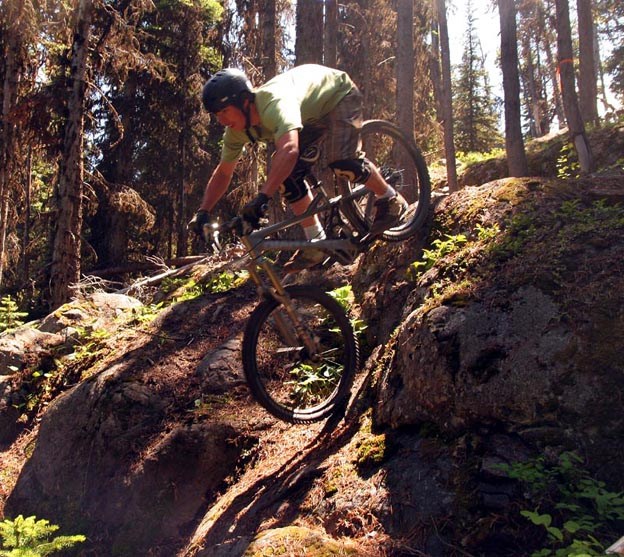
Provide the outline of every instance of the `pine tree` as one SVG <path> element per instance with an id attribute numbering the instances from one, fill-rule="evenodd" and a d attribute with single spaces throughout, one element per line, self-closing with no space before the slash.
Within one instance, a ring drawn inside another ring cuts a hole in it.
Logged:
<path id="1" fill-rule="evenodd" d="M 86 540 L 84 535 L 59 536 L 49 539 L 58 530 L 59 526 L 50 524 L 46 519 L 37 520 L 34 516 L 24 518 L 22 514 L 12 520 L 6 519 L 0 523 L 0 538 L 1 542 L 0 557 L 44 557 L 72 547 Z"/>
<path id="2" fill-rule="evenodd" d="M 480 41 L 476 34 L 475 24 L 476 20 L 472 8 L 472 0 L 466 5 L 466 24 L 464 52 L 461 63 L 457 69 L 457 76 L 455 80 L 454 99 L 455 131 L 456 146 L 459 151 L 468 152 L 486 152 L 502 144 L 502 138 L 497 128 L 498 114 L 495 101 L 489 83 Z"/>
<path id="3" fill-rule="evenodd" d="M 115 266 L 157 250 L 168 257 L 186 254 L 187 235 L 186 224 L 196 207 L 198 194 L 193 187 L 199 182 L 205 182 L 205 163 L 217 157 L 218 147 L 215 140 L 213 150 L 208 147 L 209 119 L 200 107 L 200 93 L 205 77 L 221 67 L 222 53 L 212 45 L 218 44 L 216 26 L 223 12 L 219 3 L 214 0 L 191 1 L 185 2 L 161 0 L 156 9 L 144 13 L 136 24 L 137 32 L 141 29 L 142 58 L 119 60 L 119 65 L 108 66 L 103 78 L 109 85 L 110 92 L 106 101 L 101 103 L 99 121 L 104 123 L 99 133 L 102 155 L 97 167 L 101 180 L 93 182 L 99 199 L 97 209 L 89 219 L 90 240 L 97 253 L 99 267 Z"/>

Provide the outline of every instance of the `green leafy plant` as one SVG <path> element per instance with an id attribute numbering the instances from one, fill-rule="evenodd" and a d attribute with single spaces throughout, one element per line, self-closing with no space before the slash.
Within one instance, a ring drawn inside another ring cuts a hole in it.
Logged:
<path id="1" fill-rule="evenodd" d="M 385 434 L 381 434 L 377 435 L 371 435 L 363 440 L 358 446 L 356 462 L 359 467 L 373 466 L 381 464 L 385 459 L 387 455 L 387 447 Z"/>
<path id="2" fill-rule="evenodd" d="M 338 364 L 323 363 L 319 365 L 302 364 L 298 365 L 289 372 L 293 380 L 287 382 L 287 384 L 293 386 L 292 394 L 294 399 L 302 403 L 307 403 L 314 400 L 318 395 L 323 396 L 335 388 L 339 381 L 345 367 Z"/>
<path id="3" fill-rule="evenodd" d="M 476 224 L 477 236 L 480 241 L 487 241 L 496 238 L 500 233 L 500 228 L 498 224 L 494 223 L 491 227 L 485 227 L 480 224 Z"/>
<path id="4" fill-rule="evenodd" d="M 86 541 L 85 535 L 58 536 L 52 538 L 52 534 L 58 530 L 59 526 L 50 524 L 46 519 L 37 520 L 35 516 L 24 518 L 22 514 L 12 520 L 6 519 L 0 523 L 0 537 L 2 545 L 0 552 L 0 557 L 44 557 Z"/>
<path id="5" fill-rule="evenodd" d="M 520 513 L 533 524 L 546 530 L 546 546 L 533 553 L 533 557 L 565 557 L 596 556 L 604 554 L 604 546 L 600 540 L 612 541 L 621 535 L 619 528 L 624 520 L 624 497 L 622 493 L 616 493 L 608 490 L 605 483 L 592 478 L 582 466 L 583 461 L 575 452 L 563 452 L 555 464 L 547 464 L 543 457 L 527 462 L 499 466 L 511 478 L 517 479 L 528 489 L 527 497 L 534 507 L 532 510 L 524 509 Z"/>
<path id="6" fill-rule="evenodd" d="M 434 264 L 445 256 L 460 249 L 461 246 L 467 242 L 467 237 L 463 234 L 457 235 L 445 235 L 445 239 L 435 239 L 432 243 L 433 249 L 423 249 L 422 261 L 413 262 L 408 269 L 408 273 L 414 280 L 423 273 L 432 268 Z"/>
<path id="7" fill-rule="evenodd" d="M 562 179 L 577 178 L 580 173 L 580 165 L 576 157 L 572 143 L 567 143 L 562 146 L 557 161 L 557 177 Z"/>
<path id="8" fill-rule="evenodd" d="M 496 243 L 492 245 L 491 251 L 497 258 L 506 259 L 514 256 L 521 252 L 524 246 L 535 236 L 537 229 L 534 218 L 531 214 L 525 213 L 520 213 L 513 217 L 510 224 L 502 238 Z"/>
<path id="9" fill-rule="evenodd" d="M 187 280 L 184 278 L 175 277 L 171 279 L 170 277 L 163 280 L 161 287 L 162 292 L 170 297 L 170 302 L 177 303 L 194 299 L 204 293 L 204 286 L 196 283 L 194 279 Z"/>
<path id="10" fill-rule="evenodd" d="M 16 328 L 24 324 L 21 318 L 26 317 L 29 313 L 19 311 L 17 303 L 13 300 L 11 296 L 4 296 L 0 301 L 0 332 Z"/>
<path id="11" fill-rule="evenodd" d="M 564 201 L 559 209 L 558 213 L 566 223 L 572 224 L 571 231 L 577 234 L 581 234 L 603 228 L 610 230 L 617 228 L 624 227 L 624 213 L 620 204 L 610 204 L 604 199 L 597 200 L 588 206 L 583 206 L 578 199 Z"/>
<path id="12" fill-rule="evenodd" d="M 345 285 L 328 292 L 328 294 L 336 300 L 347 313 L 350 313 L 355 299 L 351 285 Z M 356 318 L 350 318 L 351 325 L 356 336 L 361 335 L 366 330 L 367 326 L 363 320 Z"/>
<path id="13" fill-rule="evenodd" d="M 229 271 L 225 271 L 214 277 L 213 277 L 207 282 L 206 287 L 207 290 L 212 293 L 222 293 L 233 289 L 244 283 L 248 278 L 248 271 L 233 272 Z"/>
<path id="14" fill-rule="evenodd" d="M 131 312 L 133 319 L 140 324 L 146 324 L 154 320 L 158 315 L 160 311 L 163 307 L 163 302 L 159 302 L 132 308 Z"/>
<path id="15" fill-rule="evenodd" d="M 81 360 L 95 355 L 103 348 L 105 340 L 111 337 L 112 333 L 108 330 L 103 328 L 97 329 L 90 331 L 82 327 L 77 329 L 80 334 L 80 342 L 73 354 L 69 359 L 74 360 Z"/>
<path id="16" fill-rule="evenodd" d="M 505 155 L 505 150 L 501 148 L 496 148 L 488 152 L 483 153 L 481 152 L 458 152 L 456 155 L 457 160 L 466 165 L 470 165 L 492 159 L 504 157 Z"/>

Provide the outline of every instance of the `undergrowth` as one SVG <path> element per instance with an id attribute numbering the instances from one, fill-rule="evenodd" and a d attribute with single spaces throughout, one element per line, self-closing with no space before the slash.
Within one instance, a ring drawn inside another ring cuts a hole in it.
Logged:
<path id="1" fill-rule="evenodd" d="M 59 536 L 51 537 L 60 528 L 44 519 L 37 520 L 35 516 L 24 518 L 22 514 L 12 520 L 8 518 L 0 523 L 0 538 L 1 544 L 0 557 L 44 557 L 72 547 L 87 540 L 84 535 Z"/>
<path id="2" fill-rule="evenodd" d="M 543 535 L 543 545 L 532 553 L 532 557 L 579 557 L 604 555 L 605 548 L 621 536 L 624 525 L 624 494 L 610 491 L 604 482 L 594 479 L 586 469 L 583 460 L 574 452 L 563 452 L 556 462 L 547 462 L 543 456 L 526 462 L 498 465 L 511 478 L 519 481 L 523 487 L 525 507 L 519 513 L 528 521 Z"/>
<path id="3" fill-rule="evenodd" d="M 19 327 L 25 323 L 21 319 L 27 316 L 28 312 L 23 312 L 19 310 L 17 302 L 9 295 L 3 297 L 0 301 L 0 333 L 6 331 Z"/>

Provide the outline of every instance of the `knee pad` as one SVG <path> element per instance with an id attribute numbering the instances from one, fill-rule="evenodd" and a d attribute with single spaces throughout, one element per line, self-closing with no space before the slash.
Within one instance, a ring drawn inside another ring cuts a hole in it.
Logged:
<path id="1" fill-rule="evenodd" d="M 280 190 L 283 199 L 290 203 L 296 202 L 305 197 L 308 192 L 308 187 L 303 176 L 291 175 L 285 180 Z"/>
<path id="2" fill-rule="evenodd" d="M 335 161 L 329 164 L 329 166 L 337 177 L 341 178 L 345 178 L 352 182 L 363 184 L 367 181 L 371 174 L 370 162 L 365 158 L 360 159 L 347 159 Z"/>

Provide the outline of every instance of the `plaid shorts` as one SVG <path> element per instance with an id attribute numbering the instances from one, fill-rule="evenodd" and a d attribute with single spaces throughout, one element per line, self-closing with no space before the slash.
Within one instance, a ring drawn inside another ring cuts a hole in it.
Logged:
<path id="1" fill-rule="evenodd" d="M 318 142 L 324 137 L 324 147 L 327 165 L 337 161 L 361 159 L 365 156 L 361 149 L 361 130 L 363 122 L 362 94 L 355 86 L 338 104 L 332 111 L 319 121 L 311 125 L 304 126 L 299 135 L 299 145 L 303 160 L 307 155 L 311 158 L 318 157 L 319 151 Z M 290 176 L 285 181 L 280 191 L 286 201 L 292 202 L 297 201 L 306 195 L 308 190 L 303 178 L 310 167 L 300 159 Z"/>
<path id="2" fill-rule="evenodd" d="M 325 142 L 325 150 L 328 164 L 338 160 L 347 160 L 362 157 L 361 148 L 361 130 L 363 122 L 363 109 L 362 105 L 363 99 L 361 92 L 355 86 L 326 117 L 328 121 L 328 129 Z"/>

